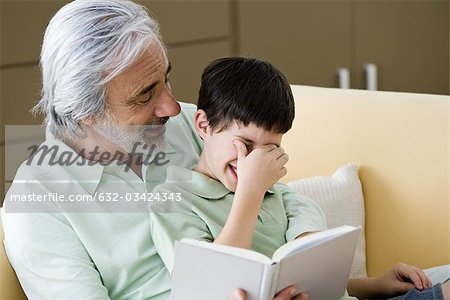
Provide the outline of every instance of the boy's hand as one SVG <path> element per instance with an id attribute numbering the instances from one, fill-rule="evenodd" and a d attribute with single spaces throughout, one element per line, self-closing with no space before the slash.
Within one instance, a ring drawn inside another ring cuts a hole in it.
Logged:
<path id="1" fill-rule="evenodd" d="M 289 159 L 283 148 L 273 145 L 267 145 L 255 148 L 252 152 L 247 155 L 247 150 L 245 144 L 239 140 L 235 140 L 234 144 L 237 150 L 238 157 L 237 160 L 237 166 L 238 186 L 243 186 L 258 191 L 265 192 L 282 177 L 287 173 L 287 169 L 284 166 Z"/>
<path id="2" fill-rule="evenodd" d="M 397 295 L 405 293 L 411 289 L 415 288 L 421 290 L 428 288 L 432 286 L 432 284 L 430 280 L 421 269 L 413 266 L 401 263 L 398 263 L 390 270 L 386 273 L 376 278 L 377 282 L 377 286 L 379 291 L 385 291 L 389 295 Z"/>
<path id="3" fill-rule="evenodd" d="M 286 170 L 283 166 L 288 161 L 288 157 L 282 148 L 272 145 L 255 148 L 249 155 L 245 146 L 241 141 L 234 141 L 238 156 L 237 161 L 237 168 L 236 172 L 238 179 L 233 202 L 228 218 L 221 232 L 214 241 L 213 243 L 231 246 L 245 248 L 247 249 L 251 247 L 257 219 L 264 197 L 265 192 L 280 178 L 286 174 Z"/>

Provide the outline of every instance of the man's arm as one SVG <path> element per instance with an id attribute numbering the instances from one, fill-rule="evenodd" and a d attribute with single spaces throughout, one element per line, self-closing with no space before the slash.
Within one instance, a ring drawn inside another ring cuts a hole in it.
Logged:
<path id="1" fill-rule="evenodd" d="M 5 234 L 5 248 L 9 259 L 18 277 L 24 291 L 29 299 L 109 299 L 108 292 L 102 283 L 101 277 L 77 235 L 62 214 L 26 213 L 22 214 L 10 213 L 3 213 L 2 217 Z"/>

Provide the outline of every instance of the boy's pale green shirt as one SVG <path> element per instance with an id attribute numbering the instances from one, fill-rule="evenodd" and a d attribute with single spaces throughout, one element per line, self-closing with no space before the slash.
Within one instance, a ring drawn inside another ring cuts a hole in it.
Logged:
<path id="1" fill-rule="evenodd" d="M 185 237 L 212 242 L 217 238 L 226 223 L 232 204 L 234 196 L 222 183 L 198 172 L 177 166 L 169 166 L 167 172 L 167 178 L 165 183 L 157 186 L 153 191 L 160 194 L 168 194 L 175 193 L 180 195 L 180 200 L 150 204 L 151 233 L 156 247 L 167 268 L 172 272 L 174 259 L 174 242 Z M 310 199 L 299 195 L 287 186 L 278 182 L 265 195 L 261 209 L 258 216 L 251 249 L 270 257 L 281 246 L 287 242 L 292 240 L 302 233 L 326 229 L 326 223 L 324 215 L 317 203 Z"/>
<path id="2" fill-rule="evenodd" d="M 175 241 L 186 237 L 194 239 L 212 242 L 222 230 L 230 211 L 234 195 L 223 184 L 204 175 L 186 168 L 175 166 L 168 166 L 166 182 L 155 187 L 153 193 L 168 194 L 173 194 L 173 199 L 177 199 L 176 194 L 180 195 L 180 201 L 172 201 L 149 204 L 150 213 L 151 233 L 155 246 L 168 270 L 172 273 L 175 252 L 174 245 Z M 326 229 L 326 220 L 323 212 L 316 202 L 306 197 L 299 195 L 286 185 L 281 183 L 276 183 L 266 194 L 259 214 L 252 245 L 252 249 L 269 257 L 282 245 L 294 239 L 302 233 Z M 344 296 L 339 300 L 348 300 L 357 298 L 350 297 L 346 291 Z"/>
<path id="3" fill-rule="evenodd" d="M 108 166 L 95 165 L 91 166 L 37 164 L 35 159 L 31 165 L 22 164 L 5 198 L 2 218 L 5 234 L 5 247 L 9 258 L 28 297 L 34 299 L 170 299 L 170 276 L 155 248 L 150 232 L 150 223 L 148 209 L 149 202 L 143 201 L 142 195 L 148 195 L 156 185 L 164 182 L 167 165 L 159 166 L 151 165 L 143 169 L 144 181 L 131 171 L 126 171 L 124 165 L 112 164 Z M 202 140 L 195 134 L 193 119 L 196 108 L 193 104 L 182 104 L 181 114 L 168 120 L 166 133 L 167 145 L 164 150 L 171 164 L 191 168 L 197 163 L 202 147 Z M 9 200 L 14 195 L 28 195 L 33 193 L 44 195 L 51 193 L 57 193 L 67 197 L 71 195 L 93 195 L 97 192 L 97 201 L 78 203 L 26 203 L 14 203 Z M 73 150 L 47 133 L 44 145 L 60 147 L 59 153 Z M 99 195 L 107 196 L 108 192 L 125 198 L 120 202 L 99 202 Z M 12 213 L 21 210 L 39 212 L 41 213 Z M 135 193 L 141 197 L 141 201 L 135 201 Z M 125 201 L 128 194 L 134 201 Z M 62 211 L 67 211 L 62 213 L 45 213 Z"/>

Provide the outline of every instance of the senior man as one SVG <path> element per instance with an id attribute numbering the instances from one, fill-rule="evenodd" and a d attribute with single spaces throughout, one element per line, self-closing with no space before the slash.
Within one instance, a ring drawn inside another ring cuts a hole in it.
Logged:
<path id="1" fill-rule="evenodd" d="M 193 128 L 194 105 L 179 103 L 173 98 L 169 81 L 170 64 L 155 21 L 149 17 L 142 7 L 129 1 L 111 0 L 76 0 L 65 6 L 52 18 L 45 33 L 40 62 L 43 86 L 41 100 L 35 109 L 45 116 L 46 138 L 31 157 L 21 165 L 5 198 L 2 214 L 5 236 L 5 249 L 25 292 L 30 299 L 168 299 L 170 295 L 170 277 L 152 242 L 147 206 L 154 201 L 173 201 L 178 195 L 152 195 L 152 187 L 164 181 L 167 166 L 173 164 L 192 168 L 197 162 L 202 145 Z M 351 281 L 348 286 L 367 293 L 369 280 Z M 291 288 L 287 288 L 276 297 L 281 300 L 289 299 L 297 293 Z M 386 277 L 382 282 L 391 286 L 405 284 L 401 278 Z M 40 197 L 41 201 L 13 201 L 22 197 L 27 200 L 30 195 Z M 243 291 L 235 290 L 234 298 L 246 297 Z M 90 201 L 71 201 L 89 196 Z M 393 269 L 408 277 L 399 267 Z M 305 297 L 302 293 L 297 299 Z"/>
<path id="2" fill-rule="evenodd" d="M 45 33 L 40 60 L 43 87 L 42 96 L 37 108 L 45 117 L 47 131 L 45 140 L 33 157 L 21 165 L 5 198 L 3 218 L 7 254 L 29 299 L 169 299 L 170 277 L 156 251 L 149 233 L 150 224 L 147 209 L 152 188 L 165 179 L 165 169 L 168 163 L 191 167 L 197 159 L 202 144 L 193 133 L 191 121 L 196 106 L 183 104 L 180 114 L 180 105 L 172 95 L 169 80 L 170 67 L 156 22 L 150 18 L 141 6 L 127 1 L 73 1 L 60 9 L 50 22 Z M 51 193 L 72 197 L 97 194 L 96 202 L 10 202 L 12 195 L 47 195 Z M 131 156 L 130 152 L 141 153 L 134 145 L 150 148 L 151 162 L 156 156 L 159 163 L 142 163 L 137 155 Z M 75 162 L 51 164 L 49 160 L 64 162 L 62 156 L 74 152 Z M 56 149 L 46 154 L 45 149 Z"/>

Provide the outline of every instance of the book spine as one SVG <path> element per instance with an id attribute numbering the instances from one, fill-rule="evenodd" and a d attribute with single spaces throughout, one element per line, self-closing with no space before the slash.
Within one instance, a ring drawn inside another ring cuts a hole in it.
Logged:
<path id="1" fill-rule="evenodd" d="M 272 265 L 265 265 L 263 271 L 261 288 L 258 299 L 260 299 L 264 300 L 269 299 L 270 290 L 271 286 L 273 272 L 272 274 Z"/>
<path id="2" fill-rule="evenodd" d="M 265 300 L 269 300 L 273 299 L 274 295 L 275 295 L 278 278 L 279 272 L 279 264 L 277 263 L 273 263 L 275 264 L 267 265 L 265 268 L 263 276 L 263 280 L 262 289 L 260 295 L 260 299 Z"/>
<path id="3" fill-rule="evenodd" d="M 277 290 L 278 282 L 280 271 L 280 264 L 278 263 L 276 263 L 272 265 L 272 272 L 273 276 L 272 277 L 271 287 L 269 297 L 268 299 L 273 299 Z"/>

